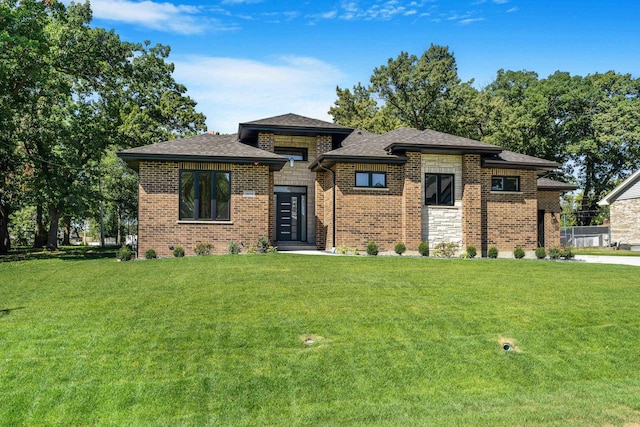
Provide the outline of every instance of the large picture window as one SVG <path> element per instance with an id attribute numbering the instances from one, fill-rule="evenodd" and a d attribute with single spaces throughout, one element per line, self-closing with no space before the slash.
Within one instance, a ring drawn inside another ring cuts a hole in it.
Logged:
<path id="1" fill-rule="evenodd" d="M 454 206 L 454 174 L 431 174 L 427 173 L 425 176 L 425 204 L 429 205 Z"/>
<path id="2" fill-rule="evenodd" d="M 180 196 L 179 219 L 184 220 L 230 220 L 230 196 L 231 192 L 230 173 L 226 172 L 204 171 L 180 171 Z"/>
<path id="3" fill-rule="evenodd" d="M 356 172 L 355 177 L 355 186 L 358 187 L 381 188 L 386 188 L 386 172 Z"/>
<path id="4" fill-rule="evenodd" d="M 491 191 L 503 191 L 520 192 L 520 178 L 517 176 L 492 176 L 491 185 Z"/>

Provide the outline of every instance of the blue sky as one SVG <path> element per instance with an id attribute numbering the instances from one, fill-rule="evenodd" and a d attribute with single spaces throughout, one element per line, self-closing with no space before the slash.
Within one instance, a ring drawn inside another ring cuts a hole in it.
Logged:
<path id="1" fill-rule="evenodd" d="M 238 123 L 291 112 L 330 121 L 327 111 L 336 99 L 335 88 L 368 83 L 373 70 L 404 51 L 420 56 L 431 43 L 448 46 L 456 57 L 459 75 L 464 82 L 473 79 L 478 88 L 490 83 L 499 69 L 536 71 L 542 78 L 558 70 L 583 75 L 613 70 L 640 78 L 640 5 L 634 0 L 585 1 L 573 0 L 320 0 L 312 1 L 227 0 L 206 2 L 197 0 L 92 0 L 93 25 L 115 30 L 124 40 L 139 42 L 146 40 L 171 46 L 176 79 L 187 86 L 189 95 L 198 102 L 198 109 L 206 115 L 209 131 L 236 132 Z"/>

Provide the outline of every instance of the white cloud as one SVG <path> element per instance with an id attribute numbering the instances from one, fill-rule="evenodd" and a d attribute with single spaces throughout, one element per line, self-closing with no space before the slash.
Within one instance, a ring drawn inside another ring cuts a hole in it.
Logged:
<path id="1" fill-rule="evenodd" d="M 144 27 L 156 30 L 182 34 L 197 34 L 202 33 L 206 30 L 227 30 L 233 28 L 216 25 L 216 23 L 202 17 L 202 11 L 199 7 L 184 5 L 176 5 L 166 2 L 157 2 L 146 0 L 140 2 L 128 0 L 92 0 L 91 7 L 95 18 L 104 20 L 121 22 L 140 25 Z"/>
<path id="2" fill-rule="evenodd" d="M 480 18 L 471 18 L 463 19 L 459 21 L 459 24 L 463 25 L 467 25 L 476 22 L 484 21 L 484 18 L 478 17 Z"/>
<path id="3" fill-rule="evenodd" d="M 225 133 L 233 133 L 237 131 L 238 123 L 289 113 L 294 113 L 328 121 L 332 120 L 327 112 L 336 99 L 335 88 L 345 76 L 341 71 L 332 65 L 314 58 L 290 56 L 280 57 L 269 63 L 245 59 L 201 56 L 191 56 L 175 61 L 175 78 L 189 89 L 188 93 L 198 104 L 197 109 L 206 115 L 209 130 Z"/>
<path id="4" fill-rule="evenodd" d="M 517 7 L 513 7 L 509 9 L 505 12 L 509 13 L 512 13 L 517 11 L 520 9 Z"/>

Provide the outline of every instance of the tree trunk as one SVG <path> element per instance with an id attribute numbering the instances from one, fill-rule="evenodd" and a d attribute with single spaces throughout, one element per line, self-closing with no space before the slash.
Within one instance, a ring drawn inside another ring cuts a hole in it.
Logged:
<path id="1" fill-rule="evenodd" d="M 34 237 L 33 248 L 43 248 L 45 243 L 45 235 L 46 233 L 43 218 L 43 208 L 39 203 L 36 208 L 36 221 L 34 233 Z"/>
<path id="2" fill-rule="evenodd" d="M 58 225 L 60 218 L 60 210 L 53 207 L 49 209 L 50 226 L 47 241 L 46 250 L 54 251 L 58 249 Z"/>
<path id="3" fill-rule="evenodd" d="M 121 231 L 122 223 L 122 217 L 121 210 L 117 208 L 117 239 L 116 244 L 121 246 L 122 242 L 122 235 Z"/>
<path id="4" fill-rule="evenodd" d="M 71 227 L 71 216 L 69 215 L 64 215 L 62 219 L 63 227 L 63 238 L 62 245 L 70 246 L 71 245 L 70 241 Z"/>
<path id="5" fill-rule="evenodd" d="M 10 210 L 7 206 L 0 205 L 0 253 L 4 254 L 8 253 L 11 248 L 11 244 L 8 226 L 9 222 L 9 218 Z"/>

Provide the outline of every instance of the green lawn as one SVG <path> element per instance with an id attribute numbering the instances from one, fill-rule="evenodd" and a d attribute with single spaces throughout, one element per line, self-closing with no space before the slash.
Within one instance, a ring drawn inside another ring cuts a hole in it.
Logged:
<path id="1" fill-rule="evenodd" d="M 122 263 L 112 260 L 51 259 L 0 263 L 0 425 L 330 425 L 439 425 L 568 425 L 617 426 L 640 422 L 640 271 L 637 267 L 526 260 L 446 260 L 400 257 L 331 257 L 280 254 L 181 258 Z M 512 352 L 501 349 L 505 340 L 516 346 Z"/>

